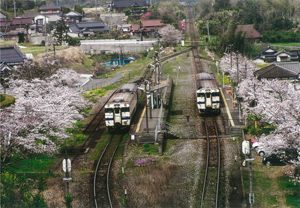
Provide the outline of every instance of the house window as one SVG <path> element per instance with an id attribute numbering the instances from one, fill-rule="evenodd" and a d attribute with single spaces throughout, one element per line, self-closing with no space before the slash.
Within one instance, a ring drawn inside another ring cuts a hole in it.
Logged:
<path id="1" fill-rule="evenodd" d="M 285 61 L 289 61 L 289 57 L 287 56 L 280 56 L 279 59 L 280 57 L 280 61 L 285 62 Z"/>

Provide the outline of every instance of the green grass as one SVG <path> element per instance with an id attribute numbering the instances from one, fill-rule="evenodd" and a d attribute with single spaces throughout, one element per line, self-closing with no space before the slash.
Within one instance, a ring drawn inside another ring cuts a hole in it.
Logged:
<path id="1" fill-rule="evenodd" d="M 255 196 L 255 201 L 254 205 L 257 207 L 299 207 L 300 201 L 300 184 L 295 184 L 287 178 L 283 177 L 284 172 L 287 167 L 281 166 L 271 166 L 269 167 L 262 164 L 262 158 L 257 155 L 253 163 L 253 169 L 252 173 L 253 179 L 253 192 Z M 250 190 L 249 183 L 249 167 L 243 167 L 242 171 L 244 190 L 247 199 Z M 247 202 L 248 205 L 248 199 Z"/>
<path id="2" fill-rule="evenodd" d="M 49 157 L 46 155 L 36 154 L 32 156 L 30 158 L 22 160 L 16 162 L 11 164 L 11 165 L 6 167 L 6 170 L 14 172 L 46 172 L 50 169 L 48 168 L 51 167 L 60 159 L 58 159 L 54 157 Z"/>
<path id="3" fill-rule="evenodd" d="M 95 151 L 90 155 L 89 160 L 93 161 L 97 161 L 98 160 L 100 155 L 109 141 L 111 136 L 108 132 L 109 131 L 105 131 L 102 136 L 101 138 L 97 144 L 95 148 Z"/>
<path id="4" fill-rule="evenodd" d="M 286 193 L 286 205 L 290 207 L 299 207 L 300 205 L 300 184 L 298 183 L 294 183 L 294 182 L 289 180 L 288 178 L 281 177 L 276 180 L 278 181 L 280 190 L 285 191 L 285 190 L 289 190 L 289 193 Z"/>
<path id="5" fill-rule="evenodd" d="M 32 53 L 35 58 L 38 54 L 42 54 L 46 53 L 45 48 L 45 46 L 38 46 L 30 44 L 21 44 L 19 45 L 24 46 L 28 48 L 20 48 L 20 51 L 24 54 L 28 53 Z M 58 50 L 68 48 L 65 46 L 56 46 L 55 49 Z M 49 53 L 53 53 L 53 48 L 51 47 L 47 47 Z"/>
<path id="6" fill-rule="evenodd" d="M 269 45 L 274 45 L 287 46 L 299 46 L 300 44 L 299 42 L 294 42 L 296 43 L 272 43 Z"/>

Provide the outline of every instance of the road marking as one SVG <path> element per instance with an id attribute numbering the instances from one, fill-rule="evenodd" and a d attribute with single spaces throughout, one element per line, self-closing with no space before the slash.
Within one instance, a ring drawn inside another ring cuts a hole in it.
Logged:
<path id="1" fill-rule="evenodd" d="M 139 121 L 137 125 L 136 132 L 137 134 L 139 132 L 141 123 L 146 110 L 146 108 L 148 105 L 149 100 L 147 100 L 147 104 L 144 108 L 141 116 Z"/>

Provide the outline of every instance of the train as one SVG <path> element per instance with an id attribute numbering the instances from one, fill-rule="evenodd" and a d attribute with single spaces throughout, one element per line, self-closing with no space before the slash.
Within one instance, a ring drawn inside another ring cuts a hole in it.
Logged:
<path id="1" fill-rule="evenodd" d="M 196 83 L 197 89 L 196 93 L 197 101 L 197 107 L 200 114 L 201 115 L 219 115 L 220 113 L 220 90 L 218 87 L 213 74 L 211 73 L 206 72 L 203 72 L 196 74 Z"/>
<path id="2" fill-rule="evenodd" d="M 108 101 L 105 106 L 105 123 L 106 127 L 109 132 L 114 132 L 120 130 L 129 130 L 131 125 L 132 119 L 137 109 L 138 101 L 140 94 L 141 94 L 137 84 L 135 83 L 129 83 L 123 85 L 117 89 L 117 91 L 112 95 Z"/>

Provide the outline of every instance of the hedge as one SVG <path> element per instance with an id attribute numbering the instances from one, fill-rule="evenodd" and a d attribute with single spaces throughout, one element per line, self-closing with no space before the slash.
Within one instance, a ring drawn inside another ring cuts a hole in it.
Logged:
<path id="1" fill-rule="evenodd" d="M 0 100 L 1 100 L 0 104 L 0 108 L 8 107 L 9 106 L 15 102 L 15 97 L 11 96 L 12 95 L 0 94 Z"/>

